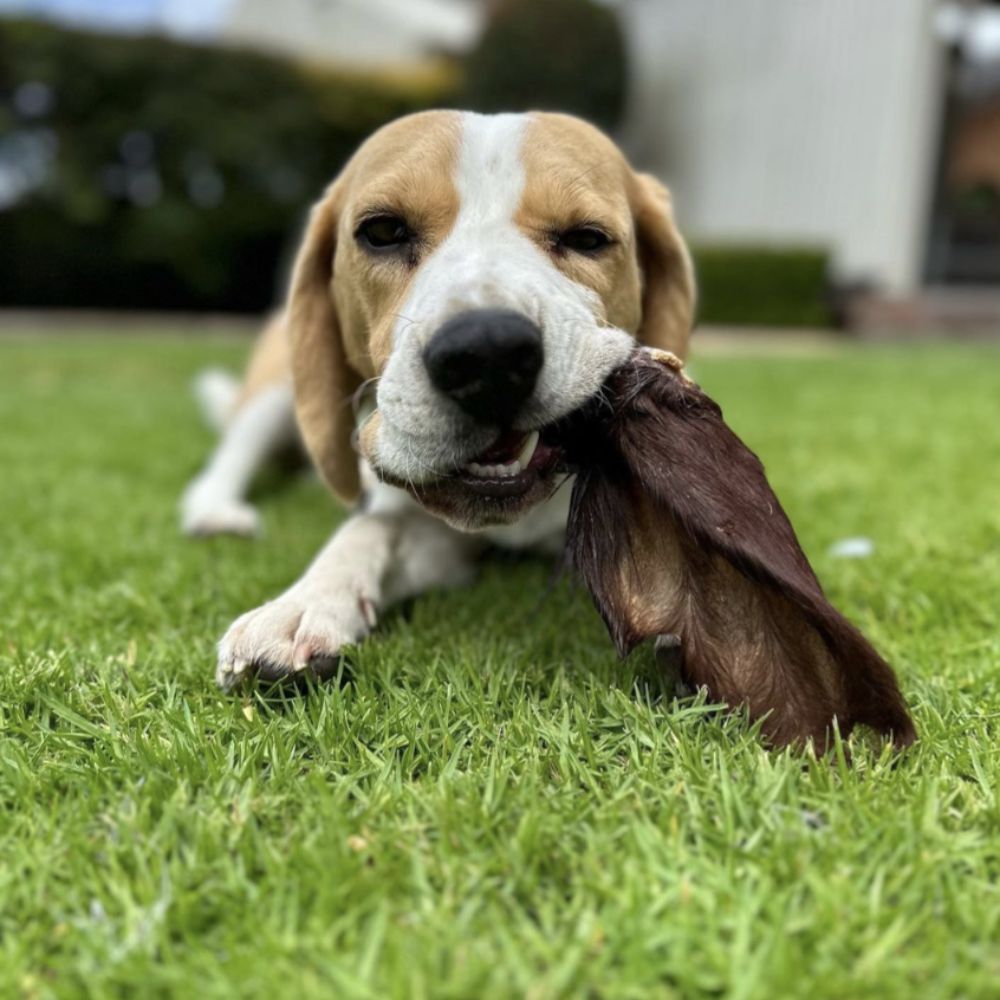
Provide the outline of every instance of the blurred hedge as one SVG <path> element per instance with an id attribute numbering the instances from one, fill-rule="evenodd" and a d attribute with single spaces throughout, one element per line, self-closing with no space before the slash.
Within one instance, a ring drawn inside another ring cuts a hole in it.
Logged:
<path id="1" fill-rule="evenodd" d="M 699 320 L 704 323 L 773 326 L 830 326 L 835 321 L 830 286 L 828 256 L 824 251 L 810 248 L 777 248 L 735 245 L 694 247 L 692 251 L 695 261 L 699 290 Z"/>
<path id="2" fill-rule="evenodd" d="M 305 210 L 364 137 L 385 121 L 420 108 L 450 103 L 455 81 L 449 74 L 379 78 L 309 68 L 255 52 L 217 49 L 155 37 L 106 36 L 27 21 L 0 19 L 0 181 L 32 171 L 42 182 L 0 213 L 0 304 L 165 309 L 259 311 L 274 303 L 279 262 Z"/>
<path id="3" fill-rule="evenodd" d="M 624 112 L 627 84 L 627 50 L 622 30 L 616 12 L 591 0 L 500 0 L 486 30 L 468 59 L 462 100 L 467 106 L 484 111 L 556 110 L 579 115 L 606 129 L 614 129 Z"/>
<path id="4" fill-rule="evenodd" d="M 462 104 L 484 110 L 543 104 L 564 108 L 609 125 L 620 111 L 625 60 L 597 58 L 622 44 L 612 12 L 581 0 L 507 0 L 500 7 L 481 45 L 467 63 L 468 84 L 462 97 L 457 71 L 438 70 L 372 75 L 329 71 L 254 52 L 206 47 L 155 37 L 106 36 L 22 20 L 0 20 L 0 305 L 194 310 L 261 311 L 275 303 L 282 259 L 307 208 L 361 141 L 386 120 L 426 107 Z M 703 322 L 781 325 L 829 324 L 825 254 L 810 250 L 776 250 L 748 247 L 696 248 Z M 573 101 L 572 74 L 589 75 L 590 94 Z M 575 11 L 572 26 L 591 25 L 569 44 L 567 10 Z M 536 78 L 528 70 L 547 61 L 550 65 Z M 11 197 L 11 183 L 25 187 L 20 197 Z"/>

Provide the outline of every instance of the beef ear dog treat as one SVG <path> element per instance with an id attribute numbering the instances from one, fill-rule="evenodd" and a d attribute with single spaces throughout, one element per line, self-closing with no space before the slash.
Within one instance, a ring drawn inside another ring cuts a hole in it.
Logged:
<path id="1" fill-rule="evenodd" d="M 590 591 L 621 656 L 645 638 L 679 636 L 682 677 L 730 706 L 746 705 L 772 746 L 812 742 L 823 751 L 831 739 L 834 720 L 845 737 L 857 723 L 870 726 L 903 748 L 917 736 L 891 669 L 860 632 L 829 603 L 757 458 L 724 423 L 720 408 L 682 373 L 680 361 L 669 353 L 640 349 L 610 377 L 600 398 L 567 419 L 559 434 L 571 469 L 576 472 L 567 535 L 568 556 Z"/>

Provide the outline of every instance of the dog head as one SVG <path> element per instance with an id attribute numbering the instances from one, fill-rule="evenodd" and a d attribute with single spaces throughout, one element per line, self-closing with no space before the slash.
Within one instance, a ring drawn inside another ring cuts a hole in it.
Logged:
<path id="1" fill-rule="evenodd" d="M 538 113 L 491 115 L 436 111 L 403 118 L 379 130 L 361 147 L 314 209 L 295 265 L 287 310 L 298 418 L 308 449 L 332 490 L 344 501 L 356 500 L 360 487 L 356 446 L 382 480 L 406 488 L 429 509 L 462 529 L 510 522 L 550 494 L 560 481 L 560 455 L 545 431 L 599 391 L 609 373 L 629 355 L 635 340 L 685 356 L 695 292 L 688 252 L 674 224 L 668 192 L 654 178 L 635 173 L 612 142 L 585 122 L 563 115 Z M 368 382 L 375 387 L 375 408 L 355 437 L 354 396 Z"/>

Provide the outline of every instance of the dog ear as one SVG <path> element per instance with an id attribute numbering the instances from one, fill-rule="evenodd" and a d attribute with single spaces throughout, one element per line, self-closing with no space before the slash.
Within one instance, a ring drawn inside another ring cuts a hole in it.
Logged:
<path id="1" fill-rule="evenodd" d="M 670 194 L 664 185 L 652 175 L 636 173 L 632 199 L 638 251 L 642 277 L 642 316 L 636 339 L 645 345 L 670 351 L 681 358 L 685 358 L 694 316 L 696 294 L 693 267 L 688 249 L 675 224 Z"/>
<path id="2" fill-rule="evenodd" d="M 682 674 L 730 706 L 746 705 L 773 745 L 813 741 L 819 750 L 827 747 L 835 720 L 845 737 L 856 723 L 868 725 L 905 747 L 916 734 L 891 669 L 855 627 L 828 602 L 758 459 L 725 424 L 719 408 L 683 375 L 637 351 L 637 357 L 611 377 L 602 416 L 583 421 L 567 439 L 571 462 L 579 469 L 573 493 L 567 536 L 568 554 L 589 588 L 622 655 L 643 639 L 669 634 L 681 637 Z"/>
<path id="3" fill-rule="evenodd" d="M 360 494 L 359 460 L 352 444 L 354 421 L 351 398 L 363 380 L 348 362 L 333 298 L 332 284 L 338 221 L 342 197 L 342 183 L 335 182 L 311 212 L 305 235 L 295 261 L 286 312 L 290 337 L 292 370 L 297 418 L 308 451 L 327 484 L 340 500 L 348 504 L 355 502 Z"/>

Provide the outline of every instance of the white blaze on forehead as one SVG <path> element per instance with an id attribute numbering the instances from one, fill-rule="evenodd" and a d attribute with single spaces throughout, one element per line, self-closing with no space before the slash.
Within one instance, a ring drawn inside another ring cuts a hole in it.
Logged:
<path id="1" fill-rule="evenodd" d="M 541 250 L 519 230 L 514 221 L 526 182 L 521 152 L 531 115 L 522 114 L 485 115 L 463 112 L 453 182 L 459 198 L 459 212 L 450 233 L 420 266 L 403 313 L 412 321 L 398 325 L 395 340 L 413 335 L 424 343 L 443 322 L 458 312 L 479 308 L 507 308 L 521 311 L 538 323 L 541 318 L 531 292 L 558 274 Z"/>
<path id="2" fill-rule="evenodd" d="M 483 115 L 467 112 L 462 114 L 462 129 L 455 181 L 460 200 L 460 210 L 455 229 L 459 230 L 477 223 L 506 221 L 513 225 L 513 217 L 519 204 L 525 181 L 524 168 L 520 153 L 528 118 L 522 114 Z"/>

